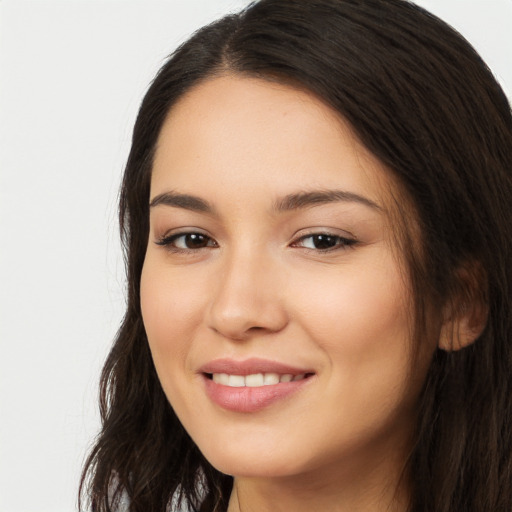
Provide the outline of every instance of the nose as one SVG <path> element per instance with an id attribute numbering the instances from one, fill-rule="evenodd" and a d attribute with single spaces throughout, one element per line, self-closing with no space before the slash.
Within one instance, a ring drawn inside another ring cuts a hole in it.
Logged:
<path id="1" fill-rule="evenodd" d="M 288 324 L 288 317 L 285 305 L 284 288 L 282 284 L 282 273 L 276 264 L 272 262 L 270 258 L 266 260 L 259 255 L 242 255 L 238 254 L 228 258 L 222 262 L 222 268 L 216 279 L 216 291 L 213 295 L 208 314 L 208 322 L 211 329 L 225 337 L 234 340 L 245 340 L 256 334 L 263 335 L 280 331 Z"/>

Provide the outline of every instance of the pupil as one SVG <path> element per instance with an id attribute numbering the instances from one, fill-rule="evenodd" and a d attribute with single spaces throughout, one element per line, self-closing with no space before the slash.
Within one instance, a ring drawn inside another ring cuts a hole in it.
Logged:
<path id="1" fill-rule="evenodd" d="M 314 238 L 314 244 L 317 249 L 326 249 L 334 247 L 336 244 L 336 237 L 331 236 L 327 235 L 316 235 Z"/>
<path id="2" fill-rule="evenodd" d="M 189 248 L 198 248 L 205 247 L 207 242 L 206 241 L 206 236 L 205 236 L 201 234 L 188 234 L 186 237 L 185 242 L 186 240 L 186 246 Z"/>

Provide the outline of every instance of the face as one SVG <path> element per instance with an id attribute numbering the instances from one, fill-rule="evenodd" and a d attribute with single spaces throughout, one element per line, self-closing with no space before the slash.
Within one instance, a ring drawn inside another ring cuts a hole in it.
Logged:
<path id="1" fill-rule="evenodd" d="M 225 76 L 208 80 L 187 93 L 172 109 L 162 129 L 156 150 L 151 186 L 150 232 L 141 281 L 142 314 L 158 376 L 173 409 L 206 458 L 222 472 L 238 476 L 280 477 L 366 466 L 403 452 L 413 424 L 415 406 L 428 364 L 427 355 L 412 359 L 411 320 L 412 302 L 404 270 L 397 260 L 386 197 L 391 184 L 386 170 L 359 142 L 338 115 L 310 93 L 257 79 Z"/>

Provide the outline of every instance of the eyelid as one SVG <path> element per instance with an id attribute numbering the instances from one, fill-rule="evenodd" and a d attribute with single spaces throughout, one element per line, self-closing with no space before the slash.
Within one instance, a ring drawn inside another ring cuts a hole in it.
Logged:
<path id="1" fill-rule="evenodd" d="M 155 244 L 163 247 L 170 251 L 180 253 L 178 252 L 187 253 L 196 252 L 205 249 L 218 247 L 218 244 L 214 238 L 202 229 L 193 227 L 189 227 L 185 228 L 179 228 L 168 231 L 161 236 L 156 237 Z M 200 235 L 205 237 L 208 241 L 207 243 L 213 242 L 213 244 L 195 248 L 183 248 L 173 245 L 173 242 L 181 237 L 184 237 L 188 235 Z"/>
<path id="2" fill-rule="evenodd" d="M 359 240 L 353 235 L 345 231 L 341 232 L 337 230 L 325 228 L 314 228 L 301 233 L 301 231 L 295 235 L 290 245 L 293 247 L 299 247 L 309 251 L 318 252 L 328 252 L 348 249 L 359 243 Z M 299 245 L 302 241 L 315 236 L 324 236 L 333 238 L 338 240 L 339 243 L 333 247 L 323 249 L 306 247 Z"/>
<path id="3" fill-rule="evenodd" d="M 301 248 L 308 251 L 324 253 L 348 249 L 359 243 L 359 240 L 349 232 L 331 228 L 323 228 L 322 227 L 298 231 L 294 236 L 289 245 L 291 247 Z M 218 242 L 211 235 L 200 228 L 190 227 L 170 229 L 162 235 L 156 237 L 155 244 L 175 253 L 191 253 L 200 251 L 205 249 L 218 248 Z M 191 235 L 199 235 L 205 238 L 205 245 L 196 247 L 179 247 L 174 242 L 182 237 L 190 236 Z M 322 236 L 328 238 L 335 239 L 336 243 L 331 247 L 308 247 L 303 245 L 304 241 L 310 238 Z"/>

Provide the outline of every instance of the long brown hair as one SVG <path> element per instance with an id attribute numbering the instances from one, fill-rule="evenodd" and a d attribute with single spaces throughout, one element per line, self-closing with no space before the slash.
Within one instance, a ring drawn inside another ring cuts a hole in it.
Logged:
<path id="1" fill-rule="evenodd" d="M 120 227 L 126 255 L 128 290 L 127 312 L 101 376 L 101 431 L 84 468 L 80 493 L 96 512 L 116 510 L 121 495 L 126 495 L 132 512 L 163 512 L 180 503 L 192 510 L 225 511 L 233 481 L 210 466 L 181 425 L 162 391 L 153 365 L 141 317 L 139 283 L 148 237 L 148 207 L 152 162 L 157 137 L 169 109 L 189 88 L 218 73 L 233 73 L 298 84 L 317 95 L 348 121 L 365 146 L 386 165 L 412 203 L 421 237 L 421 251 L 416 250 L 406 215 L 401 219 L 404 256 L 415 295 L 416 325 L 419 344 L 431 318 L 425 311 L 441 312 L 443 304 L 460 294 L 486 304 L 487 324 L 477 341 L 460 351 L 436 351 L 422 394 L 415 446 L 408 467 L 413 484 L 411 508 L 415 512 L 503 512 L 512 510 L 512 206 L 512 117 L 509 103 L 486 65 L 462 36 L 431 14 L 404 0 L 259 0 L 240 13 L 224 18 L 204 28 L 173 53 L 151 84 L 139 111 L 120 195 Z M 470 265 L 479 276 L 472 288 L 460 276 L 460 268 Z"/>

